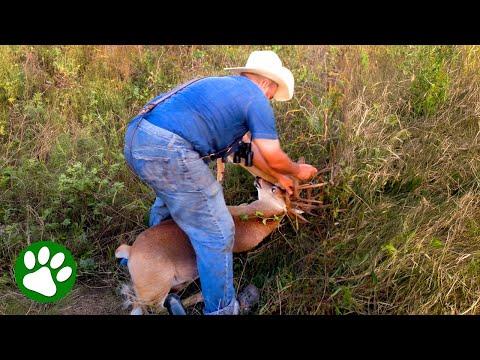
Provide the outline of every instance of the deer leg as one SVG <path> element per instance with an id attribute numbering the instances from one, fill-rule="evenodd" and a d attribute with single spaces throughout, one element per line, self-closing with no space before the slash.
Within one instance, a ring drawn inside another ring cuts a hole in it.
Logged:
<path id="1" fill-rule="evenodd" d="M 203 302 L 203 296 L 201 292 L 199 292 L 185 299 L 182 303 L 183 304 L 185 308 L 193 306 L 198 303 L 201 302 Z"/>
<path id="2" fill-rule="evenodd" d="M 198 279 L 198 275 L 197 277 L 195 277 L 195 278 L 181 283 L 173 286 L 171 290 L 174 292 L 178 292 L 186 288 L 191 284 L 197 279 Z"/>
<path id="3" fill-rule="evenodd" d="M 193 306 L 200 302 L 203 302 L 203 296 L 201 292 L 199 292 L 195 294 L 190 296 L 184 300 L 182 300 L 182 304 L 184 308 L 188 308 Z M 167 308 L 162 306 L 158 311 L 159 316 L 160 315 L 167 314 Z"/>
<path id="4" fill-rule="evenodd" d="M 143 311 L 141 307 L 139 306 L 135 307 L 134 307 L 130 313 L 130 315 L 143 315 Z"/>
<path id="5" fill-rule="evenodd" d="M 163 305 L 166 298 L 171 289 L 170 285 L 166 284 L 160 288 L 153 289 L 148 286 L 141 287 L 135 286 L 135 291 L 137 300 L 135 301 L 131 315 L 140 315 L 143 313 L 141 303 L 143 306 L 156 305 L 160 305 L 161 310 L 165 309 Z"/>

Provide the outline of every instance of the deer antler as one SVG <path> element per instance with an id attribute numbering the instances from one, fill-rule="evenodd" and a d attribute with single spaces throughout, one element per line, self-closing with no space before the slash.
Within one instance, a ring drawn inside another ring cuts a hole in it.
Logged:
<path id="1" fill-rule="evenodd" d="M 320 215 L 319 211 L 329 206 L 329 205 L 324 204 L 323 200 L 324 194 L 324 187 L 329 183 L 323 181 L 323 177 L 319 174 L 326 172 L 324 170 L 320 170 L 315 177 L 316 181 L 320 182 L 313 183 L 299 184 L 298 180 L 294 182 L 294 188 L 293 195 L 289 195 L 285 192 L 285 201 L 287 205 L 287 215 L 291 215 L 296 220 L 304 223 L 309 221 L 304 217 L 301 214 L 305 213 L 315 217 Z M 305 163 L 304 159 L 302 156 L 298 161 L 298 163 Z"/>
<path id="2" fill-rule="evenodd" d="M 305 213 L 314 216 L 319 216 L 317 211 L 326 207 L 328 207 L 320 200 L 316 200 L 312 197 L 321 195 L 320 194 L 312 195 L 311 193 L 307 193 L 305 198 L 303 196 L 302 188 L 298 193 L 298 196 L 291 195 L 285 194 L 286 201 L 287 207 L 287 214 L 291 215 L 295 218 L 299 218 L 303 222 L 310 222 L 301 215 L 301 214 Z"/>

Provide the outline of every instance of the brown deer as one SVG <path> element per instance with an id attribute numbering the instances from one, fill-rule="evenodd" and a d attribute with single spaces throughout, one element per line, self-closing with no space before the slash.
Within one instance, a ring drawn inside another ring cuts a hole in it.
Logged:
<path id="1" fill-rule="evenodd" d="M 125 285 L 121 292 L 127 297 L 127 304 L 131 304 L 133 308 L 131 314 L 143 314 L 148 306 L 159 306 L 161 310 L 165 310 L 163 304 L 170 291 L 180 291 L 198 278 L 195 254 L 187 236 L 173 220 L 167 220 L 138 234 L 132 246 L 124 244 L 116 248 L 115 257 L 128 259 L 128 268 L 133 286 Z M 255 178 L 254 184 L 257 189 L 258 199 L 252 203 L 228 207 L 235 224 L 234 253 L 244 252 L 254 248 L 279 226 L 285 214 L 291 215 L 298 222 L 304 223 L 308 221 L 300 214 L 305 213 L 316 216 L 315 210 L 323 208 L 323 202 L 312 198 L 312 189 L 317 188 L 322 188 L 326 183 L 300 185 L 295 181 L 294 195 L 290 196 L 276 183 L 276 179 L 253 166 L 246 167 L 243 163 L 238 164 L 251 173 Z M 187 307 L 203 300 L 200 292 L 182 302 Z M 224 168 L 222 161 L 217 160 L 217 180 L 222 181 Z M 307 191 L 307 198 L 302 198 L 299 194 L 303 191 Z M 303 163 L 304 159 L 300 158 L 298 162 Z M 227 159 L 232 162 L 231 156 Z"/>
<path id="2" fill-rule="evenodd" d="M 138 234 L 132 246 L 124 244 L 118 247 L 115 253 L 116 258 L 128 258 L 128 269 L 132 280 L 133 292 L 128 286 L 124 288 L 124 295 L 130 294 L 130 302 L 133 307 L 131 314 L 142 314 L 148 306 L 159 306 L 163 308 L 164 301 L 171 290 L 178 291 L 187 286 L 198 277 L 195 254 L 187 236 L 173 220 L 167 220 Z M 256 178 L 255 183 L 258 193 L 258 200 L 251 203 L 238 206 L 227 206 L 235 222 L 235 236 L 233 252 L 237 253 L 247 251 L 255 247 L 280 225 L 280 221 L 287 211 L 284 190 L 272 184 L 261 178 Z M 202 300 L 198 294 L 184 302 L 185 307 Z"/>

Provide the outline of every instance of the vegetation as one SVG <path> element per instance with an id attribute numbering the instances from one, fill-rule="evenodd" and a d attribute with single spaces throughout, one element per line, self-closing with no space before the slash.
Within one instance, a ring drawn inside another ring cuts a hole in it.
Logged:
<path id="1" fill-rule="evenodd" d="M 326 187 L 325 201 L 331 205 L 322 216 L 297 230 L 289 221 L 252 252 L 235 256 L 235 282 L 240 288 L 251 282 L 260 288 L 262 296 L 258 314 L 480 314 L 480 140 L 480 48 L 475 46 L 6 46 L 0 47 L 0 313 L 54 312 L 55 305 L 25 304 L 14 285 L 12 265 L 18 253 L 31 241 L 52 240 L 65 244 L 78 260 L 78 285 L 115 288 L 127 277 L 114 260 L 113 251 L 121 242 L 131 242 L 146 226 L 147 213 L 155 195 L 130 172 L 123 158 L 123 135 L 129 119 L 153 96 L 195 76 L 224 74 L 223 67 L 242 65 L 253 49 L 274 49 L 296 77 L 296 91 L 293 101 L 274 104 L 281 141 L 286 152 L 294 159 L 304 156 L 307 162 L 329 170 L 324 176 L 333 183 Z M 251 175 L 240 168 L 228 166 L 224 186 L 227 203 L 232 205 L 256 199 Z"/>

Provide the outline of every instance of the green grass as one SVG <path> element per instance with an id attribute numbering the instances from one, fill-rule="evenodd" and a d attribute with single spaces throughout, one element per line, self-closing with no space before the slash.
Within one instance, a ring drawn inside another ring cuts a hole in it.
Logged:
<path id="1" fill-rule="evenodd" d="M 296 96 L 288 103 L 273 103 L 283 148 L 294 160 L 302 156 L 316 167 L 335 166 L 325 177 L 333 182 L 325 190 L 325 200 L 332 205 L 323 215 L 297 230 L 287 221 L 255 251 L 235 256 L 235 279 L 238 287 L 254 282 L 263 292 L 259 314 L 423 314 L 480 313 L 480 202 L 479 198 L 480 172 L 479 140 L 480 130 L 480 47 L 467 46 L 281 46 L 0 46 L 0 268 L 2 289 L 14 289 L 11 267 L 17 254 L 31 241 L 52 240 L 67 244 L 79 262 L 79 283 L 115 286 L 125 278 L 115 265 L 113 252 L 120 242 L 130 241 L 145 228 L 146 215 L 154 196 L 128 169 L 122 155 L 124 130 L 128 121 L 149 98 L 195 76 L 223 74 L 222 68 L 242 64 L 253 49 L 274 49 L 296 76 Z M 224 185 L 227 204 L 238 204 L 256 199 L 252 177 L 242 169 L 228 166 Z M 1 312 L 24 312 L 23 306 L 3 303 Z"/>

